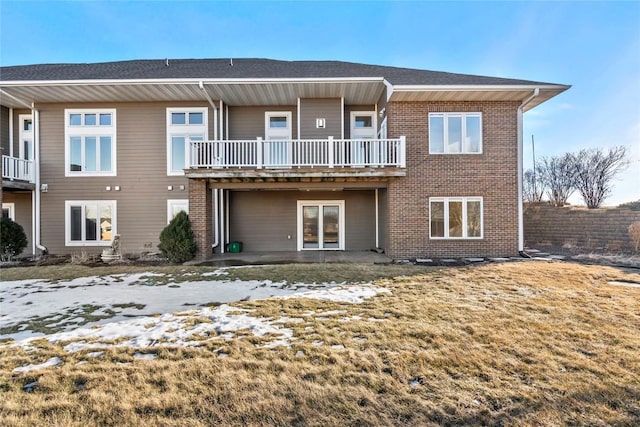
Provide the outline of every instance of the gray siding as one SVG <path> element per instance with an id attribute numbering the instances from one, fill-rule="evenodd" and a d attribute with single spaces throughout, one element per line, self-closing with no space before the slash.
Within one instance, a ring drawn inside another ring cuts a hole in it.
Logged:
<path id="1" fill-rule="evenodd" d="M 332 136 L 337 139 L 341 138 L 342 134 L 341 130 L 342 124 L 341 115 L 342 105 L 342 100 L 338 98 L 334 99 L 300 99 L 300 135 L 301 139 L 315 139 L 326 138 Z M 316 128 L 316 118 L 325 118 L 326 128 Z"/>
<path id="2" fill-rule="evenodd" d="M 15 203 L 15 221 L 23 227 L 29 243 L 22 253 L 22 255 L 30 255 L 32 252 L 32 209 L 31 204 L 32 192 L 18 192 L 8 191 L 4 190 L 2 196 L 2 203 Z"/>
<path id="3" fill-rule="evenodd" d="M 9 130 L 9 109 L 3 106 L 0 109 L 0 146 L 2 149 L 4 155 L 9 155 L 10 151 Z"/>
<path id="4" fill-rule="evenodd" d="M 297 106 L 253 106 L 251 107 L 229 107 L 228 112 L 228 134 L 230 140 L 256 139 L 258 137 L 265 138 L 265 112 L 292 112 L 292 138 L 297 139 Z"/>
<path id="5" fill-rule="evenodd" d="M 167 221 L 167 199 L 188 199 L 188 180 L 180 176 L 167 176 L 166 107 L 184 107 L 207 106 L 207 103 L 128 103 L 113 105 L 40 105 L 41 133 L 41 182 L 49 185 L 49 191 L 42 194 L 42 219 L 41 236 L 42 244 L 48 247 L 50 253 L 100 252 L 104 247 L 65 247 L 65 200 L 117 200 L 117 233 L 121 235 L 122 249 L 125 254 L 157 250 L 158 238 Z M 115 108 L 117 132 L 117 177 L 65 177 L 64 108 Z M 209 108 L 209 138 L 213 133 L 213 113 Z M 120 186 L 120 191 L 114 191 L 114 186 Z M 111 191 L 106 190 L 107 185 L 111 187 Z M 169 191 L 167 186 L 172 186 L 173 190 Z"/>
<path id="6" fill-rule="evenodd" d="M 350 139 L 351 121 L 351 111 L 375 111 L 375 105 L 345 105 L 344 115 L 345 139 Z"/>
<path id="7" fill-rule="evenodd" d="M 243 251 L 297 251 L 297 200 L 345 200 L 345 232 L 346 250 L 368 250 L 375 247 L 375 202 L 373 189 L 363 191 L 317 192 L 283 191 L 263 191 L 259 192 L 237 191 L 230 192 L 230 240 L 243 242 Z"/>

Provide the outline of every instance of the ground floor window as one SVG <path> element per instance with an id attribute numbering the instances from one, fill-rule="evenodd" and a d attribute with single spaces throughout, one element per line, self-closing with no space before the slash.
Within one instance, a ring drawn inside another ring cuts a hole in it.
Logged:
<path id="1" fill-rule="evenodd" d="M 429 201 L 430 238 L 435 239 L 481 239 L 483 236 L 483 201 L 482 197 L 431 197 Z"/>
<path id="2" fill-rule="evenodd" d="M 189 199 L 171 199 L 167 201 L 167 223 L 171 222 L 171 221 L 181 210 L 188 214 L 189 212 Z"/>
<path id="3" fill-rule="evenodd" d="M 106 246 L 110 245 L 113 237 L 116 233 L 115 219 L 116 217 L 116 201 L 65 201 L 65 227 L 66 245 L 71 246 Z"/>
<path id="4" fill-rule="evenodd" d="M 12 220 L 15 221 L 15 204 L 13 203 L 2 203 L 2 218 L 7 218 Z"/>
<path id="5" fill-rule="evenodd" d="M 298 250 L 344 250 L 345 246 L 344 241 L 344 200 L 329 200 L 327 201 L 298 201 Z"/>

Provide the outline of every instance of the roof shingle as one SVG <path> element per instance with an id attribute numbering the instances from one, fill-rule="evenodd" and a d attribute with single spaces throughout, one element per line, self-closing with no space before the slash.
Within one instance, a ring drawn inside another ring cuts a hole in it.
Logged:
<path id="1" fill-rule="evenodd" d="M 96 63 L 43 64 L 0 67 L 0 81 L 62 81 L 85 80 L 134 80 L 157 79 L 257 79 L 282 78 L 342 78 L 375 77 L 384 78 L 394 85 L 473 85 L 546 85 L 551 84 L 532 81 L 403 68 L 336 61 L 286 61 L 267 59 L 246 58 L 242 59 L 179 59 L 137 60 Z"/>

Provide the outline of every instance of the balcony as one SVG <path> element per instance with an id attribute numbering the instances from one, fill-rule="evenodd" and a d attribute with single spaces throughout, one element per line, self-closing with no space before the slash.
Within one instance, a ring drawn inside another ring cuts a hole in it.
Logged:
<path id="1" fill-rule="evenodd" d="M 265 140 L 261 138 L 247 140 L 191 141 L 190 163 L 191 167 L 187 172 L 188 177 L 234 178 L 243 177 L 345 177 L 364 176 L 368 177 L 395 176 L 404 176 L 406 163 L 406 142 L 403 136 L 396 139 L 332 139 L 276 140 Z"/>
<path id="2" fill-rule="evenodd" d="M 32 189 L 35 178 L 34 163 L 33 161 L 4 155 L 2 155 L 2 178 L 4 187 L 22 188 L 27 189 Z"/>

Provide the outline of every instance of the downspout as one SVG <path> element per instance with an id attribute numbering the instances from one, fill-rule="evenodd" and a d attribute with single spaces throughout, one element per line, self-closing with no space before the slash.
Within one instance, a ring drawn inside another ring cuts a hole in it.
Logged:
<path id="1" fill-rule="evenodd" d="M 35 104 L 32 104 L 31 111 L 32 111 L 33 129 L 34 159 L 34 171 L 35 185 L 33 209 L 34 219 L 34 244 L 33 253 L 35 256 L 36 249 L 40 250 L 44 254 L 48 254 L 48 249 L 41 244 L 41 199 L 40 164 L 40 143 L 39 139 L 40 135 L 39 128 L 39 111 L 35 108 Z"/>
<path id="2" fill-rule="evenodd" d="M 523 215 L 523 110 L 526 105 L 539 95 L 539 88 L 535 88 L 532 94 L 520 104 L 517 110 L 517 169 L 518 191 L 518 252 L 523 257 L 530 257 L 524 251 L 524 238 Z"/>
<path id="3" fill-rule="evenodd" d="M 211 248 L 214 249 L 219 245 L 219 218 L 218 209 L 219 211 L 218 189 L 211 189 L 212 193 L 212 199 L 214 203 L 214 211 L 212 215 L 213 226 L 214 232 L 214 237 Z"/>
<path id="4" fill-rule="evenodd" d="M 380 249 L 379 242 L 379 189 L 375 187 L 375 245 L 376 249 Z"/>

